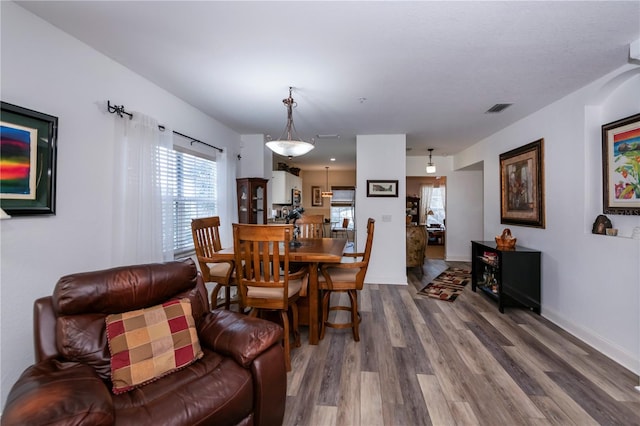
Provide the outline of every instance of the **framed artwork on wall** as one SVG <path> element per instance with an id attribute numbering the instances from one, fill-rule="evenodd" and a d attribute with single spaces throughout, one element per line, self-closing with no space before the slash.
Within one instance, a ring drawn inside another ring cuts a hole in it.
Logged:
<path id="1" fill-rule="evenodd" d="M 501 224 L 507 224 L 545 228 L 544 177 L 544 139 L 540 139 L 500 155 L 501 209 Z"/>
<path id="2" fill-rule="evenodd" d="M 51 214 L 55 214 L 56 158 L 58 118 L 47 114 L 2 102 L 0 118 L 0 205 L 10 216 Z"/>
<path id="3" fill-rule="evenodd" d="M 367 180 L 367 197 L 398 197 L 398 180 Z"/>
<path id="4" fill-rule="evenodd" d="M 607 124 L 602 125 L 602 154 L 603 176 L 603 214 L 634 215 L 640 215 L 640 114 L 636 114 Z"/>
<path id="5" fill-rule="evenodd" d="M 319 207 L 323 206 L 323 199 L 321 195 L 321 190 L 320 186 L 312 186 L 312 200 L 311 205 L 315 207 Z"/>

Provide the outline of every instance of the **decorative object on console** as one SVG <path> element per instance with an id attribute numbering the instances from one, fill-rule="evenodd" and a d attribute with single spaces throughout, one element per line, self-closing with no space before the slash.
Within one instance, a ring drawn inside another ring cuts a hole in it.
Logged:
<path id="1" fill-rule="evenodd" d="M 598 215 L 593 225 L 592 229 L 592 233 L 595 234 L 605 235 L 607 229 L 612 228 L 612 224 L 610 220 L 607 216 L 603 215 Z"/>
<path id="2" fill-rule="evenodd" d="M 293 121 L 292 110 L 297 104 L 292 97 L 292 87 L 289 87 L 289 97 L 282 100 L 287 109 L 287 121 L 285 129 L 281 137 L 277 140 L 269 140 L 265 145 L 274 152 L 283 156 L 294 157 L 303 155 L 314 149 L 314 144 L 304 141 L 298 137 Z"/>
<path id="3" fill-rule="evenodd" d="M 640 114 L 636 114 L 602 126 L 602 153 L 603 175 L 603 213 L 608 214 L 631 215 L 640 215 Z"/>
<path id="4" fill-rule="evenodd" d="M 501 207 L 501 223 L 545 228 L 544 185 L 544 138 L 533 142 L 500 155 Z"/>
<path id="5" fill-rule="evenodd" d="M 0 138 L 0 155 L 3 165 L 3 171 L 0 177 L 0 206 L 8 215 L 17 216 L 22 215 L 55 214 L 56 164 L 58 118 L 53 116 L 7 103 L 1 102 Z"/>
<path id="6" fill-rule="evenodd" d="M 517 239 L 513 237 L 509 228 L 505 228 L 500 236 L 495 237 L 497 248 L 504 250 L 512 249 L 515 247 Z"/>

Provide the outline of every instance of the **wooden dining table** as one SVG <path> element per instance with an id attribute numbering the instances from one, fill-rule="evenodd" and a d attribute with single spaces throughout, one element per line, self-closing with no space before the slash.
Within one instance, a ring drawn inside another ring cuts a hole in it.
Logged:
<path id="1" fill-rule="evenodd" d="M 309 281 L 307 295 L 308 307 L 309 344 L 313 345 L 317 345 L 319 341 L 320 309 L 320 302 L 318 286 L 318 271 L 320 263 L 340 263 L 347 242 L 347 238 L 312 238 L 310 239 L 299 239 L 300 246 L 290 246 L 289 257 L 289 262 L 307 263 L 309 266 Z M 235 260 L 233 247 L 225 248 L 216 253 L 212 258 L 218 260 Z M 301 315 L 301 324 L 305 323 L 304 319 Z"/>

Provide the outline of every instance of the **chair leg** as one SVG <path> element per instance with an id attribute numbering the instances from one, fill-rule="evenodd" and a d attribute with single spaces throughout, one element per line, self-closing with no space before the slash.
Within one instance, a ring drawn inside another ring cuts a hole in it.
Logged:
<path id="1" fill-rule="evenodd" d="M 287 312 L 281 309 L 281 316 L 283 325 L 284 333 L 284 337 L 283 341 L 284 345 L 285 367 L 287 372 L 291 371 L 290 351 L 289 332 L 289 324 Z"/>
<path id="2" fill-rule="evenodd" d="M 322 299 L 322 317 L 320 333 L 319 338 L 321 340 L 323 339 L 325 334 L 326 326 L 328 320 L 329 306 L 329 302 L 331 294 L 331 291 L 324 291 Z"/>
<path id="3" fill-rule="evenodd" d="M 358 310 L 357 295 L 357 290 L 353 289 L 354 290 L 341 290 L 349 295 L 350 302 L 350 306 L 340 305 L 330 306 L 330 297 L 333 292 L 331 291 L 325 291 L 322 300 L 322 321 L 320 331 L 320 339 L 324 339 L 325 327 L 338 328 L 352 328 L 353 337 L 356 342 L 360 340 L 359 335 L 359 324 L 361 320 Z M 329 311 L 349 311 L 351 319 L 350 323 L 333 323 L 328 321 Z"/>
<path id="4" fill-rule="evenodd" d="M 289 305 L 291 309 L 292 313 L 292 324 L 294 339 L 294 347 L 300 347 L 301 343 L 299 329 L 299 321 L 298 308 L 296 302 Z"/>
<path id="5" fill-rule="evenodd" d="M 211 294 L 211 302 L 210 306 L 212 310 L 218 307 L 217 299 L 219 291 L 220 291 L 223 286 L 221 284 L 217 283 L 216 284 Z"/>
<path id="6" fill-rule="evenodd" d="M 225 285 L 225 308 L 226 310 L 230 310 L 231 300 L 231 286 L 227 285 L 226 287 Z"/>
<path id="7" fill-rule="evenodd" d="M 351 304 L 351 314 L 352 330 L 355 341 L 359 341 L 359 326 L 360 320 L 358 311 L 357 294 L 357 290 L 349 290 L 348 293 L 350 298 Z"/>

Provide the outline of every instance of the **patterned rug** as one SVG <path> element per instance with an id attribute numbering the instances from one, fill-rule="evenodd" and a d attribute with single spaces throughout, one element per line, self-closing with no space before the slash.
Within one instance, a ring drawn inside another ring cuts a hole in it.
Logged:
<path id="1" fill-rule="evenodd" d="M 462 292 L 465 286 L 470 282 L 471 274 L 470 269 L 451 267 L 438 276 L 424 288 L 417 293 L 422 295 L 437 299 L 453 302 Z"/>

